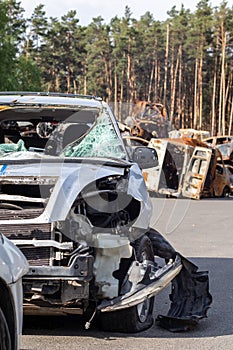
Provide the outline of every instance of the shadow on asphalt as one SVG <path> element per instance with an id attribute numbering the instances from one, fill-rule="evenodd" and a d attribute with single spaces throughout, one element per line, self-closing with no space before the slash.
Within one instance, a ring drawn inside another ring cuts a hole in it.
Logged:
<path id="1" fill-rule="evenodd" d="M 66 336 L 77 336 L 99 338 L 112 340 L 118 338 L 125 338 L 129 337 L 142 338 L 191 338 L 214 337 L 233 334 L 233 280 L 232 276 L 233 266 L 233 259 L 215 258 L 188 258 L 199 267 L 199 271 L 204 270 L 209 270 L 210 292 L 213 297 L 213 302 L 208 312 L 208 317 L 200 321 L 196 328 L 192 331 L 186 332 L 173 333 L 159 327 L 156 323 L 148 330 L 140 333 L 132 334 L 115 333 L 103 332 L 98 329 L 98 325 L 92 323 L 90 329 L 85 330 L 85 320 L 80 316 L 65 317 L 61 316 L 52 317 L 44 316 L 24 316 L 24 322 L 23 335 Z M 156 297 L 155 306 L 155 319 L 158 314 L 166 314 L 169 308 L 169 298 L 170 286 L 163 291 Z"/>

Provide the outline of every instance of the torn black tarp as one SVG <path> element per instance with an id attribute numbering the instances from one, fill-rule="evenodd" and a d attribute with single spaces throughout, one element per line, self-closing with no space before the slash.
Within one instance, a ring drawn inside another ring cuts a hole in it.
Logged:
<path id="1" fill-rule="evenodd" d="M 170 295 L 171 305 L 167 315 L 159 315 L 157 318 L 158 325 L 172 332 L 187 331 L 192 330 L 198 323 L 200 319 L 207 317 L 207 312 L 212 302 L 212 297 L 209 291 L 209 279 L 207 271 L 198 271 L 198 267 L 185 258 L 181 256 L 182 262 L 182 269 L 178 275 L 172 280 L 172 290 Z"/>

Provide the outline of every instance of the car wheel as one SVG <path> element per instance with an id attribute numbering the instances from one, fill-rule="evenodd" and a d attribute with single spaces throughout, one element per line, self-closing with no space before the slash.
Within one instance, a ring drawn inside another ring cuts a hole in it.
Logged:
<path id="1" fill-rule="evenodd" d="M 6 319 L 5 318 L 4 314 L 0 307 L 0 349 L 3 350 L 10 350 L 11 348 L 11 341 L 10 334 Z"/>
<path id="2" fill-rule="evenodd" d="M 233 152 L 231 152 L 230 157 L 230 161 L 233 162 Z"/>
<path id="3" fill-rule="evenodd" d="M 222 197 L 225 197 L 223 198 L 228 197 L 229 197 L 230 193 L 230 189 L 226 186 L 225 186 L 222 193 Z"/>
<path id="4" fill-rule="evenodd" d="M 153 322 L 153 315 L 154 297 L 147 299 L 143 302 L 135 306 L 121 310 L 112 312 L 107 312 L 101 313 L 100 317 L 101 323 L 101 328 L 106 331 L 120 332 L 127 333 L 133 333 L 142 331 L 147 329 L 152 326 Z M 145 262 L 149 260 L 153 261 L 154 257 L 152 245 L 150 240 L 147 236 L 143 236 L 143 237 L 137 240 L 134 247 L 137 260 L 140 262 Z"/>

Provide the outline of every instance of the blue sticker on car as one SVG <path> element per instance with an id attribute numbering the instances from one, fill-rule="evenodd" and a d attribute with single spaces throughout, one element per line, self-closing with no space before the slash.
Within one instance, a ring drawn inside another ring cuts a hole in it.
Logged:
<path id="1" fill-rule="evenodd" d="M 7 167 L 7 165 L 2 165 L 0 168 L 0 175 L 4 175 Z"/>

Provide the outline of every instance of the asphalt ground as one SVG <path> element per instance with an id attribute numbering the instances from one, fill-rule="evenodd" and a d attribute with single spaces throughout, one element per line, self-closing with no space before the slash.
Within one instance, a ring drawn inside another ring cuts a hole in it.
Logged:
<path id="1" fill-rule="evenodd" d="M 208 312 L 208 317 L 202 320 L 193 331 L 178 333 L 173 333 L 161 328 L 155 323 L 149 330 L 135 334 L 125 334 L 101 332 L 92 324 L 89 330 L 85 330 L 82 318 L 50 317 L 25 317 L 21 350 L 67 349 L 72 350 L 114 350 L 118 349 L 139 350 L 221 350 L 233 350 L 233 197 L 224 199 L 203 199 L 199 201 L 182 199 L 153 198 L 153 215 L 151 223 L 174 247 L 179 252 L 197 265 L 200 270 L 209 270 L 210 290 L 213 297 L 213 303 Z M 169 307 L 169 301 L 168 296 L 170 291 L 170 286 L 155 298 L 155 314 L 166 314 Z"/>

